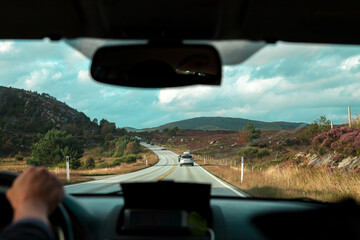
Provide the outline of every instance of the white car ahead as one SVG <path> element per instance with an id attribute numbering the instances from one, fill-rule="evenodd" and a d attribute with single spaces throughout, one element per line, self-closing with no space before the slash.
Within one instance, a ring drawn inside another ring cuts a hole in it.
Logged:
<path id="1" fill-rule="evenodd" d="M 194 159 L 192 155 L 190 154 L 182 154 L 180 160 L 180 166 L 185 165 L 189 165 L 194 166 Z"/>
<path id="2" fill-rule="evenodd" d="M 162 146 L 161 149 L 162 150 L 167 150 L 166 146 Z"/>

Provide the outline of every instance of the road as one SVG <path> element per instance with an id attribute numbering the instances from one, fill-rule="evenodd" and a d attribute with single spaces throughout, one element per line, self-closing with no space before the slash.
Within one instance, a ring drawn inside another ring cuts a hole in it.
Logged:
<path id="1" fill-rule="evenodd" d="M 128 182 L 142 182 L 166 180 L 172 180 L 178 182 L 184 182 L 207 183 L 212 185 L 212 195 L 221 196 L 235 196 L 246 197 L 246 195 L 240 190 L 232 186 L 213 175 L 198 165 L 192 166 L 184 166 L 180 167 L 178 163 L 178 155 L 168 150 L 160 150 L 160 146 L 152 146 L 148 144 L 141 144 L 144 146 L 152 150 L 159 158 L 159 162 L 153 166 L 145 169 L 130 173 L 115 176 L 99 180 L 97 180 L 76 184 L 66 186 L 65 189 L 66 193 L 105 193 L 114 192 L 120 190 L 120 186 L 119 183 Z"/>

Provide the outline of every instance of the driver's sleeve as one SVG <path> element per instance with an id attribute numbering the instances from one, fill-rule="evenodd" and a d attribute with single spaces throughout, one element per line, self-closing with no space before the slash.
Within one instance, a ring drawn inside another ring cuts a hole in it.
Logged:
<path id="1" fill-rule="evenodd" d="M 12 224 L 5 228 L 3 232 L 0 235 L 0 239 L 3 240 L 18 240 L 22 239 L 31 240 L 50 240 L 54 239 L 54 236 L 52 232 L 48 226 L 40 220 L 28 218 L 29 219 L 24 219 L 20 220 L 15 223 Z"/>

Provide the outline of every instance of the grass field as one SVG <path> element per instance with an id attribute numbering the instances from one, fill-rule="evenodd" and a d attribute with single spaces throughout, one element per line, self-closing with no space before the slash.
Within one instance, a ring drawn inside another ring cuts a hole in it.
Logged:
<path id="1" fill-rule="evenodd" d="M 360 201 L 360 175 L 356 173 L 349 173 L 323 168 L 309 168 L 287 163 L 270 166 L 261 170 L 248 167 L 244 168 L 244 180 L 241 184 L 241 172 L 239 166 L 230 166 L 219 161 L 207 162 L 205 165 L 203 161 L 199 160 L 197 162 L 209 171 L 239 188 L 244 190 L 252 196 L 256 197 L 273 198 L 291 198 L 306 197 L 325 201 L 334 202 L 350 197 Z"/>
<path id="2" fill-rule="evenodd" d="M 70 182 L 66 182 L 66 168 L 50 168 L 49 170 L 55 174 L 65 184 L 81 182 L 92 180 L 92 176 L 110 175 L 123 174 L 139 170 L 153 165 L 158 162 L 158 157 L 151 151 L 147 149 L 143 149 L 142 154 L 142 159 L 138 159 L 135 163 L 123 163 L 119 166 L 114 167 L 110 168 L 98 168 L 86 170 L 84 169 L 74 170 L 70 170 Z M 25 160 L 21 161 L 17 160 L 14 158 L 2 158 L 0 161 L 0 171 L 9 171 L 19 173 L 23 172 L 28 166 Z M 110 162 L 117 158 L 102 158 L 103 161 Z M 81 160 L 85 162 L 85 158 L 90 155 L 86 152 Z M 146 160 L 147 158 L 148 165 L 146 165 Z M 99 160 L 96 160 L 97 163 Z"/>

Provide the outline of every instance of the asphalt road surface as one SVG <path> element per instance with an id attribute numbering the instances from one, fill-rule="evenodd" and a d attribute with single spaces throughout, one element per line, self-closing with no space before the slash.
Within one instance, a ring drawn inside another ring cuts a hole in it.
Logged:
<path id="1" fill-rule="evenodd" d="M 213 175 L 195 163 L 195 166 L 180 166 L 178 162 L 178 155 L 168 150 L 160 150 L 160 146 L 152 146 L 148 144 L 141 144 L 144 146 L 152 150 L 159 158 L 159 162 L 153 166 L 145 169 L 130 173 L 111 177 L 99 180 L 97 180 L 76 184 L 66 186 L 65 189 L 66 193 L 107 193 L 121 190 L 119 183 L 126 182 L 144 182 L 166 180 L 172 180 L 178 182 L 184 182 L 207 183 L 212 185 L 212 195 L 221 196 L 235 196 L 246 197 L 246 194 L 240 190 L 232 186 Z"/>

